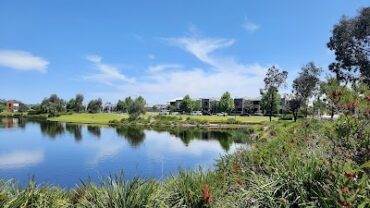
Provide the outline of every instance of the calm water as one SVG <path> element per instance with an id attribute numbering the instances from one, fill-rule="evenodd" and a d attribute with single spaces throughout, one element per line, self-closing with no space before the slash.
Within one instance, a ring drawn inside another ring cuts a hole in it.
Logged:
<path id="1" fill-rule="evenodd" d="M 97 126 L 69 124 L 54 122 L 21 120 L 10 118 L 5 118 L 0 120 L 0 178 L 7 179 L 15 178 L 20 183 L 25 184 L 33 175 L 38 182 L 55 184 L 65 187 L 70 187 L 89 176 L 95 181 L 101 176 L 117 173 L 122 169 L 126 178 L 141 177 L 162 179 L 172 174 L 176 174 L 179 169 L 193 169 L 201 166 L 205 168 L 212 168 L 216 159 L 225 154 L 234 152 L 237 147 L 249 145 L 235 143 L 229 131 L 208 131 L 192 129 L 146 129 L 122 127 L 118 128 Z"/>

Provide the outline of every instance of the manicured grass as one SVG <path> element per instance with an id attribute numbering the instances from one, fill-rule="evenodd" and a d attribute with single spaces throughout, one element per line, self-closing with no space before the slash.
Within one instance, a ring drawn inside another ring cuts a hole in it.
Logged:
<path id="1" fill-rule="evenodd" d="M 123 118 L 128 118 L 128 114 L 104 113 L 98 113 L 94 114 L 86 113 L 78 113 L 80 114 L 75 113 L 70 115 L 64 115 L 57 117 L 51 118 L 48 120 L 55 121 L 67 122 L 76 123 L 87 123 L 104 124 L 108 124 L 109 121 L 116 120 L 120 121 Z M 227 123 L 229 119 L 234 119 L 238 122 L 245 123 L 257 123 L 269 121 L 269 117 L 259 116 L 218 116 L 212 115 L 214 116 L 210 116 L 202 115 L 204 116 L 181 115 L 168 115 L 164 117 L 175 117 L 182 120 L 186 120 L 189 116 L 192 120 L 201 121 L 205 121 L 209 123 Z M 153 117 L 159 113 L 147 113 L 142 117 L 147 120 L 149 117 Z M 273 116 L 273 120 L 277 120 L 277 118 Z"/>
<path id="2" fill-rule="evenodd" d="M 54 121 L 67 122 L 73 123 L 100 124 L 107 124 L 112 120 L 121 120 L 122 118 L 126 118 L 129 116 L 126 114 L 106 113 L 98 113 L 94 114 L 88 113 L 76 113 L 74 114 L 68 115 L 64 115 L 57 117 L 49 118 L 48 120 Z"/>
<path id="3" fill-rule="evenodd" d="M 182 115 L 169 115 L 175 117 L 179 117 L 185 119 L 189 117 L 194 120 L 205 121 L 209 122 L 210 123 L 225 123 L 229 120 L 227 119 L 236 119 L 236 121 L 244 123 L 245 122 L 246 123 L 251 122 L 249 123 L 262 122 L 269 121 L 269 117 L 261 116 L 218 116 L 214 115 L 210 116 L 202 115 L 202 116 Z M 274 117 L 273 116 L 272 120 L 278 120 L 278 118 Z"/>

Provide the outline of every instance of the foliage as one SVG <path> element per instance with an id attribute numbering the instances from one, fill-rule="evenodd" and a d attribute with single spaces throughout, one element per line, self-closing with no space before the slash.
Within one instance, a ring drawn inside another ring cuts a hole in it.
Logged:
<path id="1" fill-rule="evenodd" d="M 55 115 L 60 112 L 64 112 L 66 110 L 65 101 L 57 96 L 56 94 L 52 94 L 49 98 L 44 98 L 44 99 L 41 104 L 39 109 L 41 113 L 47 113 L 51 115 Z"/>
<path id="2" fill-rule="evenodd" d="M 269 113 L 270 121 L 271 123 L 272 118 L 271 118 L 274 111 L 276 111 L 277 105 L 280 101 L 278 94 L 278 88 L 286 86 L 286 81 L 288 73 L 287 71 L 281 71 L 274 66 L 273 66 L 268 69 L 266 75 L 265 79 L 264 77 L 265 86 L 264 90 L 261 90 L 262 98 L 261 103 L 261 107 Z"/>
<path id="3" fill-rule="evenodd" d="M 321 69 L 316 66 L 313 62 L 309 62 L 306 66 L 302 67 L 302 71 L 299 73 L 298 77 L 293 80 L 293 87 L 294 93 L 296 96 L 295 103 L 297 104 L 298 99 L 300 101 L 303 106 L 304 104 L 306 114 L 305 115 L 307 118 L 308 99 L 313 96 L 313 94 L 317 88 L 319 83 L 319 78 L 321 73 Z"/>
<path id="4" fill-rule="evenodd" d="M 75 98 L 76 99 L 70 99 L 67 103 L 67 107 L 66 105 L 67 111 L 80 112 L 84 111 L 85 107 L 83 106 L 83 102 L 84 98 L 83 95 L 79 94 L 77 94 Z"/>
<path id="5" fill-rule="evenodd" d="M 88 104 L 87 109 L 89 113 L 97 113 L 101 112 L 103 107 L 102 106 L 102 100 L 101 98 L 97 98 L 99 99 L 91 100 Z"/>
<path id="6" fill-rule="evenodd" d="M 341 97 L 342 93 L 341 90 L 342 90 L 340 86 L 338 81 L 334 78 L 332 77 L 328 77 L 326 82 L 325 82 L 321 84 L 321 88 L 323 91 L 326 97 L 326 101 L 329 109 L 330 109 L 331 113 L 331 118 L 333 118 L 334 114 L 339 108 L 339 104 Z"/>
<path id="7" fill-rule="evenodd" d="M 217 104 L 217 108 L 218 112 L 224 112 L 231 113 L 231 112 L 234 108 L 234 101 L 229 92 L 225 92 L 221 97 L 220 101 Z"/>
<path id="8" fill-rule="evenodd" d="M 327 44 L 329 49 L 335 52 L 336 61 L 330 64 L 329 69 L 336 74 L 337 80 L 346 82 L 353 81 L 360 79 L 369 84 L 370 82 L 370 59 L 369 61 L 370 53 L 370 7 L 367 7 L 360 10 L 358 16 L 352 18 L 344 17 L 341 19 L 339 23 L 334 26 L 332 36 Z"/>
<path id="9" fill-rule="evenodd" d="M 322 99 L 318 98 L 313 101 L 313 116 L 318 114 L 319 118 L 325 113 L 327 108 L 326 109 L 326 104 Z"/>
<path id="10" fill-rule="evenodd" d="M 187 113 L 191 113 L 193 110 L 193 100 L 191 99 L 189 95 L 186 95 L 183 99 L 180 104 L 180 110 L 183 112 Z"/>
<path id="11" fill-rule="evenodd" d="M 271 117 L 273 114 L 278 112 L 279 107 L 281 98 L 279 94 L 277 89 L 273 87 L 269 87 L 267 91 L 262 94 L 261 103 L 261 108 L 267 112 L 268 112 L 270 119 L 271 122 Z"/>
<path id="12" fill-rule="evenodd" d="M 193 109 L 193 111 L 202 111 L 202 101 L 199 99 L 195 100 L 193 100 L 193 105 L 192 103 Z"/>
<path id="13" fill-rule="evenodd" d="M 118 102 L 116 106 L 116 110 L 120 112 L 127 112 L 128 110 L 128 108 L 131 104 L 132 106 L 133 101 L 131 97 L 129 96 L 130 97 L 126 97 L 124 101 L 120 100 Z"/>
<path id="14" fill-rule="evenodd" d="M 296 122 L 296 121 L 298 117 L 298 112 L 301 106 L 302 102 L 302 100 L 298 97 L 296 97 L 288 101 L 288 105 L 290 110 L 291 110 L 293 117 L 294 121 Z"/>
<path id="15" fill-rule="evenodd" d="M 0 103 L 0 112 L 6 111 L 6 107 L 5 104 Z"/>
<path id="16" fill-rule="evenodd" d="M 130 103 L 131 102 L 126 103 L 128 104 L 127 108 L 129 116 L 129 117 L 131 120 L 135 120 L 139 118 L 140 114 L 145 114 L 146 110 L 145 108 L 146 102 L 144 98 L 140 96 L 139 95 L 134 101 Z"/>

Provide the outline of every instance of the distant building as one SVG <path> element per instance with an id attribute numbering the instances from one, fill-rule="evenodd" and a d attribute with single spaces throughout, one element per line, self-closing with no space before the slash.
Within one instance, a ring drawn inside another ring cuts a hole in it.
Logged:
<path id="1" fill-rule="evenodd" d="M 243 114 L 248 113 L 248 114 L 253 113 L 260 113 L 261 111 L 261 99 L 260 97 L 252 98 L 245 97 L 243 98 L 235 98 L 234 101 L 234 108 L 233 113 L 239 114 Z"/>
<path id="2" fill-rule="evenodd" d="M 19 102 L 15 101 L 7 101 L 6 104 L 6 108 L 8 112 L 18 112 L 19 108 L 19 104 L 20 106 Z"/>
<path id="3" fill-rule="evenodd" d="M 184 98 L 176 98 L 169 101 L 169 106 L 173 106 L 172 108 L 176 110 L 174 111 L 181 111 L 180 106 L 181 108 L 181 103 L 183 99 Z"/>
<path id="4" fill-rule="evenodd" d="M 168 105 L 164 104 L 156 104 L 152 106 L 147 105 L 146 107 L 145 105 L 146 111 L 151 112 L 158 112 L 162 110 L 166 110 L 168 109 Z"/>
<path id="5" fill-rule="evenodd" d="M 217 112 L 217 104 L 219 101 L 218 99 L 214 98 L 203 98 L 202 100 L 201 98 L 202 106 L 202 110 L 203 114 L 213 114 Z"/>

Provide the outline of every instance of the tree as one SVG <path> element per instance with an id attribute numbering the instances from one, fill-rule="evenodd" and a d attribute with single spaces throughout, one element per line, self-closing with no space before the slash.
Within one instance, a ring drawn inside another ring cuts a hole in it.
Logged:
<path id="1" fill-rule="evenodd" d="M 234 108 L 234 101 L 229 92 L 225 92 L 221 97 L 221 98 L 217 105 L 217 108 L 219 112 L 224 112 L 231 113 Z"/>
<path id="2" fill-rule="evenodd" d="M 347 82 L 351 81 L 353 82 L 362 79 L 365 83 L 370 84 L 370 44 L 370 6 L 359 11 L 359 15 L 353 18 L 343 17 L 338 24 L 335 25 L 332 32 L 332 36 L 326 46 L 335 53 L 336 61 L 329 65 L 329 69 L 336 74 L 336 80 Z"/>
<path id="3" fill-rule="evenodd" d="M 289 108 L 292 112 L 293 118 L 295 122 L 296 122 L 296 121 L 298 117 L 298 112 L 300 108 L 302 103 L 302 99 L 298 96 L 288 101 L 288 104 Z"/>
<path id="4" fill-rule="evenodd" d="M 92 100 L 88 103 L 87 110 L 91 113 L 97 113 L 102 111 L 102 99 L 100 98 L 98 99 Z"/>
<path id="5" fill-rule="evenodd" d="M 139 118 L 140 114 L 144 114 L 146 113 L 146 109 L 145 108 L 146 102 L 144 98 L 140 96 L 134 100 L 131 104 L 130 103 L 128 107 L 129 119 L 131 120 L 135 120 Z"/>
<path id="6" fill-rule="evenodd" d="M 317 114 L 320 117 L 325 113 L 326 109 L 326 105 L 324 101 L 319 98 L 318 98 L 313 101 L 313 114 Z"/>
<path id="7" fill-rule="evenodd" d="M 77 94 L 75 100 L 75 112 L 80 112 L 85 110 L 85 105 L 84 107 L 83 102 L 84 98 L 82 94 Z"/>
<path id="8" fill-rule="evenodd" d="M 59 98 L 56 94 L 52 94 L 49 98 L 44 98 L 40 106 L 42 114 L 43 113 L 48 113 L 52 115 L 53 115 L 59 112 L 64 112 L 66 109 L 65 103 L 63 99 Z"/>
<path id="9" fill-rule="evenodd" d="M 267 111 L 269 113 L 270 123 L 272 119 L 272 115 L 274 111 L 278 111 L 276 109 L 278 105 L 280 102 L 280 97 L 278 93 L 278 88 L 286 86 L 286 81 L 288 73 L 287 71 L 281 71 L 274 66 L 273 66 L 268 69 L 266 75 L 265 79 L 264 77 L 265 86 L 264 90 L 261 90 L 262 98 L 261 102 L 262 102 L 263 109 Z"/>
<path id="10" fill-rule="evenodd" d="M 119 99 L 116 106 L 116 110 L 120 112 L 125 112 L 127 110 L 126 105 L 126 103 L 124 101 L 120 100 Z"/>
<path id="11" fill-rule="evenodd" d="M 192 107 L 193 105 L 193 110 L 196 111 L 201 111 L 202 109 L 202 104 L 201 100 L 197 99 L 199 100 L 193 100 Z"/>
<path id="12" fill-rule="evenodd" d="M 130 96 L 127 97 L 123 100 L 119 100 L 116 106 L 116 110 L 122 112 L 128 112 L 129 105 L 130 107 L 133 103 L 134 102 Z"/>
<path id="13" fill-rule="evenodd" d="M 180 107 L 181 111 L 188 113 L 191 113 L 193 110 L 193 102 L 189 95 L 186 95 L 181 102 Z"/>
<path id="14" fill-rule="evenodd" d="M 30 109 L 29 108 L 26 104 L 22 103 L 19 103 L 18 113 L 19 112 L 26 112 Z"/>
<path id="15" fill-rule="evenodd" d="M 75 110 L 75 103 L 76 105 L 75 99 L 71 99 L 67 102 L 66 107 L 67 111 L 70 111 L 68 112 L 73 111 Z"/>
<path id="16" fill-rule="evenodd" d="M 269 112 L 268 113 L 270 117 L 270 121 L 273 119 L 271 119 L 273 114 L 278 112 L 279 107 L 281 99 L 277 89 L 273 87 L 269 87 L 267 91 L 262 94 L 261 103 L 261 108 L 267 112 Z"/>
<path id="17" fill-rule="evenodd" d="M 6 110 L 6 108 L 5 104 L 0 103 L 0 112 L 2 112 Z"/>
<path id="18" fill-rule="evenodd" d="M 249 114 L 254 113 L 253 110 L 254 112 L 254 106 L 252 101 L 250 100 L 246 100 L 244 106 L 244 111 Z"/>
<path id="19" fill-rule="evenodd" d="M 293 88 L 294 92 L 298 98 L 298 100 L 301 100 L 301 104 L 304 105 L 305 109 L 305 117 L 307 117 L 308 99 L 313 96 L 313 94 L 318 87 L 320 74 L 321 74 L 321 68 L 317 67 L 313 62 L 309 63 L 303 67 L 297 78 L 293 80 Z"/>
<path id="20" fill-rule="evenodd" d="M 85 107 L 83 106 L 83 102 L 84 98 L 83 95 L 79 94 L 77 94 L 75 98 L 76 99 L 71 99 L 68 101 L 66 106 L 67 110 L 67 111 L 71 111 L 78 112 L 84 111 Z"/>
<path id="21" fill-rule="evenodd" d="M 323 91 L 326 97 L 325 99 L 329 108 L 331 112 L 331 119 L 333 119 L 335 111 L 337 111 L 339 106 L 339 103 L 341 99 L 342 94 L 341 90 L 342 90 L 337 79 L 332 77 L 328 77 L 326 82 L 324 82 L 321 84 L 321 88 Z"/>
<path id="22" fill-rule="evenodd" d="M 172 105 L 170 105 L 169 104 L 168 109 L 170 112 L 175 112 L 176 110 L 176 106 Z"/>

